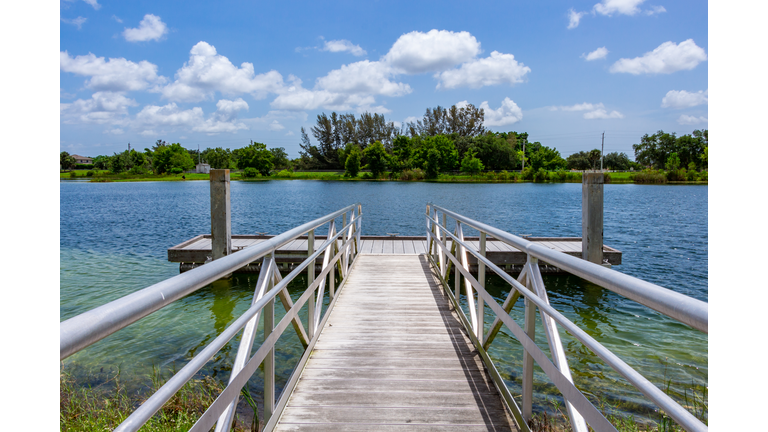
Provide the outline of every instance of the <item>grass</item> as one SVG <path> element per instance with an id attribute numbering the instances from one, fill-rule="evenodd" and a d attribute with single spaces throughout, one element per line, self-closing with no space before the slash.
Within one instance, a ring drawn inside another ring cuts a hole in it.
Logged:
<path id="1" fill-rule="evenodd" d="M 683 430 L 676 422 L 660 409 L 657 413 L 656 419 L 650 423 L 638 422 L 632 415 L 622 416 L 611 414 L 619 407 L 611 404 L 604 398 L 585 392 L 583 393 L 598 401 L 596 406 L 606 419 L 620 432 L 683 432 Z M 532 432 L 562 432 L 571 431 L 570 422 L 565 407 L 556 400 L 550 400 L 556 414 L 552 416 L 545 411 L 534 414 L 529 422 L 529 427 Z M 690 388 L 684 391 L 684 407 L 703 423 L 708 425 L 708 408 L 707 387 L 698 386 L 692 383 Z M 665 393 L 670 394 L 671 381 L 668 381 Z M 588 426 L 589 432 L 594 430 Z"/>
<path id="2" fill-rule="evenodd" d="M 581 183 L 582 173 L 562 170 L 555 171 L 497 172 L 486 172 L 473 175 L 462 173 L 441 173 L 437 179 L 425 179 L 420 169 L 397 174 L 385 173 L 381 178 L 375 179 L 370 172 L 361 172 L 355 177 L 346 177 L 342 171 L 305 172 L 280 170 L 267 177 L 259 175 L 254 178 L 243 178 L 241 171 L 231 171 L 231 180 L 250 181 L 285 180 L 367 181 L 421 181 L 443 183 L 515 183 L 519 182 L 560 183 Z M 60 172 L 60 179 L 88 179 L 92 182 L 172 181 L 210 180 L 209 174 L 186 173 L 182 174 L 131 174 L 127 173 L 113 174 L 105 170 L 75 170 L 68 172 Z M 606 183 L 666 184 L 673 181 L 668 179 L 668 172 L 647 170 L 638 172 L 616 172 L 606 173 Z M 706 184 L 708 179 L 706 172 L 697 174 L 697 181 L 674 181 L 674 183 Z M 88 176 L 88 172 L 94 173 Z"/>
<path id="3" fill-rule="evenodd" d="M 123 421 L 146 399 L 146 395 L 130 394 L 121 383 L 119 371 L 114 377 L 94 388 L 78 386 L 72 376 L 62 371 L 60 375 L 60 431 L 101 431 L 114 429 Z M 210 377 L 194 379 L 186 384 L 143 426 L 141 430 L 164 432 L 187 431 L 192 427 L 206 409 L 223 390 L 222 384 Z M 242 418 L 235 418 L 234 431 L 257 431 L 258 415 L 256 413 L 250 425 L 246 426 Z M 151 378 L 152 385 L 150 394 L 160 388 L 164 381 L 157 372 Z M 258 410 L 249 393 L 246 401 L 252 409 Z"/>

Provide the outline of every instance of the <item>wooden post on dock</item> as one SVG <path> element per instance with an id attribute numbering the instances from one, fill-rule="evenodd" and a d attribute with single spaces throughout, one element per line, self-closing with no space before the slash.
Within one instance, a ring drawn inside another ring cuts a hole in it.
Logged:
<path id="1" fill-rule="evenodd" d="M 592 173 L 584 172 L 582 179 L 582 259 L 598 264 L 602 264 L 603 256 L 603 199 L 604 177 L 603 173 Z"/>
<path id="2" fill-rule="evenodd" d="M 230 173 L 229 169 L 212 169 L 210 172 L 210 192 L 211 214 L 212 254 L 213 261 L 214 260 L 231 254 L 231 217 L 230 194 Z"/>

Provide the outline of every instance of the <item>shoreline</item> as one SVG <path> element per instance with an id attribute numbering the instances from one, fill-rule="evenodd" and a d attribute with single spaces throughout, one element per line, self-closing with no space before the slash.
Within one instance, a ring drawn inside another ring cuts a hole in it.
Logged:
<path id="1" fill-rule="evenodd" d="M 258 182 L 276 180 L 294 180 L 360 182 L 411 182 L 464 184 L 469 183 L 483 184 L 506 183 L 581 183 L 582 172 L 566 172 L 567 178 L 551 178 L 559 173 L 550 171 L 547 179 L 522 179 L 519 172 L 505 173 L 503 178 L 498 178 L 502 173 L 486 173 L 475 176 L 442 174 L 436 179 L 399 179 L 381 178 L 377 179 L 366 177 L 367 172 L 355 178 L 344 177 L 343 172 L 301 172 L 291 173 L 291 177 L 274 175 L 266 177 L 243 178 L 240 172 L 232 172 L 231 181 Z M 92 176 L 86 176 L 84 172 L 72 171 L 76 173 L 75 177 L 65 173 L 60 173 L 60 181 L 86 181 L 91 183 L 132 182 L 144 182 L 209 181 L 209 174 L 185 174 L 186 179 L 178 175 L 156 175 L 152 174 L 144 175 L 111 175 L 99 174 Z M 676 185 L 708 185 L 708 180 L 686 181 L 636 181 L 633 176 L 640 172 L 620 172 L 616 173 L 606 173 L 608 177 L 605 184 L 638 184 L 657 185 L 661 184 Z"/>

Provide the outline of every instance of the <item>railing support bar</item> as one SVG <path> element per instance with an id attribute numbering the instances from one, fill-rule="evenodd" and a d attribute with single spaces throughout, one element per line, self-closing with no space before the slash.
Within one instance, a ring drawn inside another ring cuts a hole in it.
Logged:
<path id="1" fill-rule="evenodd" d="M 522 414 L 525 421 L 529 422 L 532 417 L 533 380 L 534 361 L 530 353 L 525 351 L 523 362 L 522 393 Z M 525 301 L 525 325 L 524 330 L 526 335 L 535 342 L 535 318 L 536 305 L 526 298 Z"/>
<path id="2" fill-rule="evenodd" d="M 308 304 L 308 335 L 310 339 L 314 338 L 315 332 L 315 300 L 314 289 L 309 297 L 307 304 Z M 315 281 L 315 260 L 311 260 L 307 269 L 308 275 L 308 287 Z M 308 234 L 308 255 L 312 255 L 315 251 L 314 247 L 315 231 L 311 230 Z"/>
<path id="3" fill-rule="evenodd" d="M 572 377 L 556 324 L 553 319 L 546 314 L 543 309 L 539 309 L 542 322 L 548 342 L 554 365 L 558 368 L 567 380 L 573 383 Z M 549 305 L 549 302 L 544 283 L 538 265 L 538 259 L 528 255 L 528 260 L 527 265 L 534 292 Z M 567 410 L 573 430 L 576 432 L 588 432 L 587 426 L 584 419 L 567 399 L 565 399 Z"/>

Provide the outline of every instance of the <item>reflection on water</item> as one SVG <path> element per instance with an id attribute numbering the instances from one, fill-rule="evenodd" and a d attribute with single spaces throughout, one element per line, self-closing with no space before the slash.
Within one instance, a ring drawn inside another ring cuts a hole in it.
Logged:
<path id="1" fill-rule="evenodd" d="M 208 182 L 160 183 L 60 183 L 60 315 L 61 321 L 178 274 L 178 265 L 167 261 L 166 248 L 209 230 Z M 580 188 L 578 184 L 541 185 L 525 184 L 455 185 L 419 183 L 331 182 L 276 181 L 253 183 L 232 182 L 233 233 L 263 232 L 278 233 L 356 201 L 363 203 L 363 234 L 423 235 L 423 206 L 430 201 L 513 233 L 530 233 L 537 236 L 580 236 Z M 707 301 L 707 187 L 607 185 L 605 191 L 605 243 L 624 252 L 623 263 L 617 270 Z M 119 371 L 125 385 L 146 389 L 146 380 L 157 367 L 165 374 L 178 370 L 249 307 L 258 275 L 239 273 L 201 289 L 64 360 L 63 367 L 77 376 L 81 384 L 99 385 Z M 679 402 L 692 386 L 708 385 L 708 336 L 574 276 L 543 276 L 551 305 L 659 387 L 669 390 Z M 639 418 L 652 415 L 653 405 L 572 336 L 559 332 L 578 387 Z M 514 395 L 521 391 L 522 347 L 504 327 L 488 351 Z M 281 391 L 304 350 L 290 325 L 276 346 L 277 390 Z M 238 334 L 199 372 L 226 381 L 240 340 Z M 536 409 L 553 409 L 550 401 L 563 399 L 539 368 L 535 372 Z M 487 291 L 502 304 L 510 288 L 500 277 L 487 276 Z M 264 375 L 259 369 L 248 384 L 253 396 L 260 398 Z M 306 286 L 306 274 L 300 275 L 288 288 L 294 302 Z M 509 315 L 522 327 L 524 303 L 519 300 Z M 538 320 L 536 343 L 549 355 L 546 339 Z M 255 337 L 254 350 L 264 341 L 261 323 Z M 278 301 L 275 310 L 276 322 L 286 313 Z M 486 307 L 486 326 L 493 322 L 492 310 Z M 306 327 L 306 306 L 299 315 Z"/>

